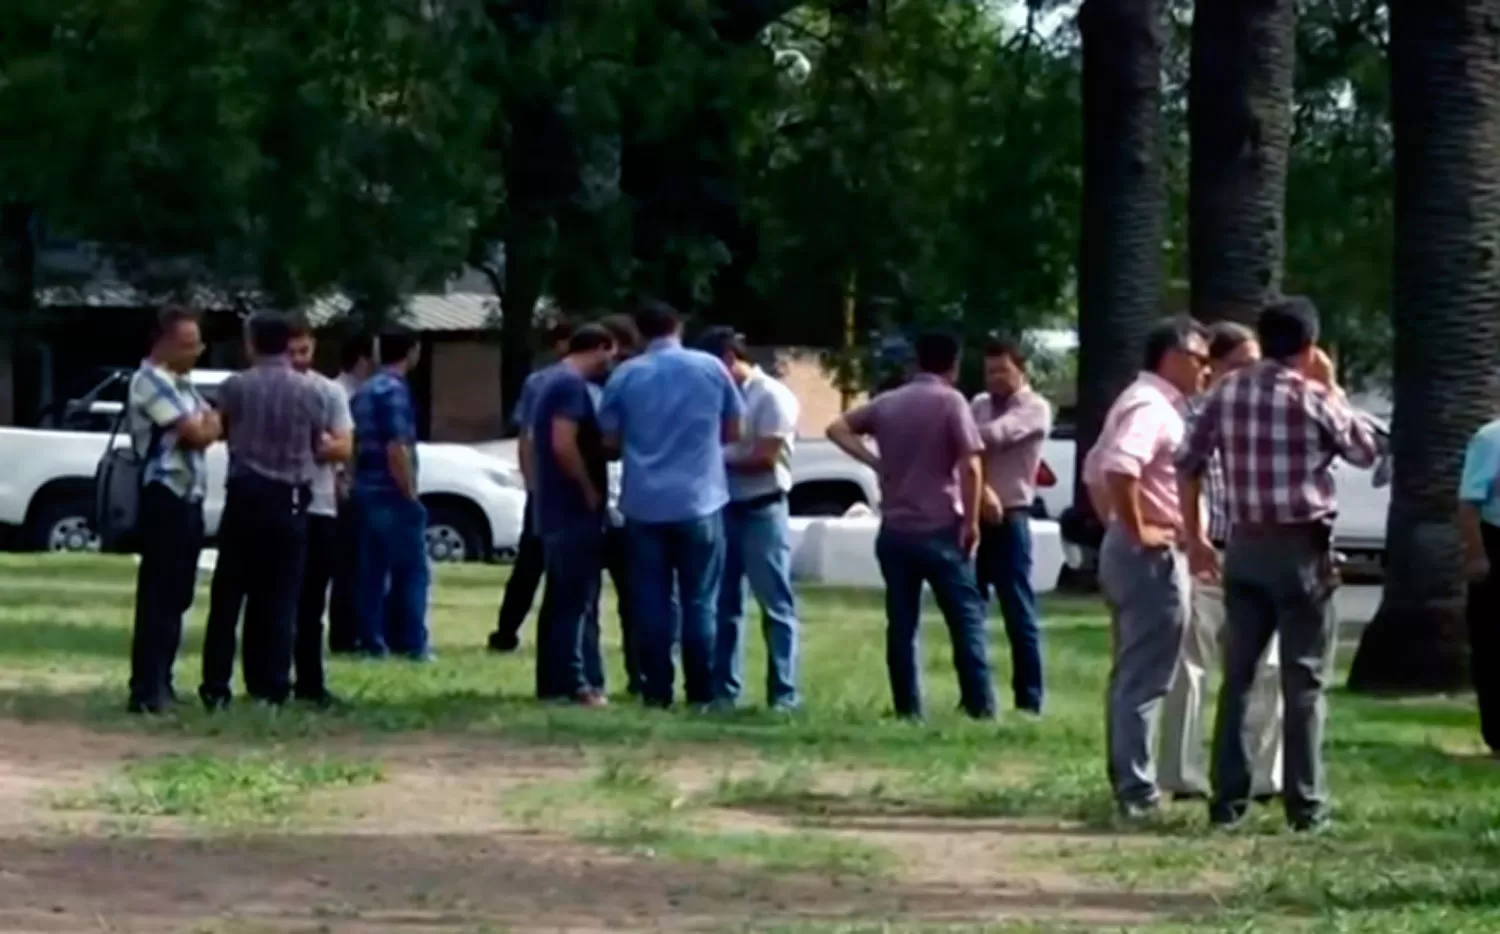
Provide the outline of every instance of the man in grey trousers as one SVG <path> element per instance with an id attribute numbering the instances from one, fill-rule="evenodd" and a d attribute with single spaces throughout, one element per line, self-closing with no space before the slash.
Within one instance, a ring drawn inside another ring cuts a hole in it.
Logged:
<path id="1" fill-rule="evenodd" d="M 1337 506 L 1330 469 L 1335 456 L 1361 467 L 1373 467 L 1381 452 L 1381 440 L 1355 412 L 1336 383 L 1330 357 L 1316 346 L 1319 327 L 1317 310 L 1306 298 L 1285 298 L 1262 311 L 1256 328 L 1265 359 L 1227 378 L 1208 396 L 1179 457 L 1185 530 L 1193 571 L 1210 579 L 1221 576 L 1225 595 L 1224 678 L 1213 739 L 1214 785 L 1209 817 L 1216 825 L 1236 825 L 1248 811 L 1252 792 L 1251 751 L 1243 725 L 1259 661 L 1272 636 L 1279 636 L 1285 717 L 1284 802 L 1288 823 L 1296 830 L 1316 830 L 1328 820 L 1328 796 L 1322 750 L 1326 705 L 1325 696 L 1336 625 L 1332 599 L 1337 583 L 1330 538 Z M 1230 536 L 1221 566 L 1198 510 L 1202 479 L 1215 452 L 1222 457 L 1230 510 Z"/>
<path id="2" fill-rule="evenodd" d="M 1099 584 L 1111 611 L 1114 657 L 1109 683 L 1107 721 L 1109 775 L 1118 808 L 1129 819 L 1154 813 L 1160 802 L 1154 757 L 1156 720 L 1178 664 L 1192 594 L 1186 559 L 1180 548 L 1182 511 L 1179 502 L 1175 458 L 1185 433 L 1184 412 L 1187 399 L 1202 389 L 1208 358 L 1204 328 L 1189 318 L 1177 318 L 1159 324 L 1148 337 L 1144 370 L 1110 407 L 1098 440 L 1085 459 L 1084 478 L 1096 513 L 1108 523 L 1099 558 Z"/>

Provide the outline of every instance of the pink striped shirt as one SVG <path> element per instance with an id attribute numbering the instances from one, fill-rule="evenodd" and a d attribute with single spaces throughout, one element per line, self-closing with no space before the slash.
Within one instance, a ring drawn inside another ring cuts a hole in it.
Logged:
<path id="1" fill-rule="evenodd" d="M 1139 499 L 1142 517 L 1147 524 L 1179 529 L 1182 521 L 1175 462 L 1176 453 L 1184 438 L 1185 424 L 1182 410 L 1186 400 L 1176 388 L 1156 374 L 1144 372 L 1121 393 L 1109 410 L 1098 440 L 1088 454 L 1084 466 L 1084 480 L 1097 500 L 1109 501 L 1104 488 L 1108 474 L 1121 474 L 1139 479 Z"/>

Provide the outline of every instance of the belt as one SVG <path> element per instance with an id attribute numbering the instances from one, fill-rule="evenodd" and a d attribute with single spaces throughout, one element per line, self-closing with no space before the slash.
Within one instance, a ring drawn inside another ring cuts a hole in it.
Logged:
<path id="1" fill-rule="evenodd" d="M 736 511 L 751 511 L 784 502 L 787 498 L 787 494 L 783 491 L 778 491 L 742 500 L 734 500 L 729 503 L 729 508 Z"/>

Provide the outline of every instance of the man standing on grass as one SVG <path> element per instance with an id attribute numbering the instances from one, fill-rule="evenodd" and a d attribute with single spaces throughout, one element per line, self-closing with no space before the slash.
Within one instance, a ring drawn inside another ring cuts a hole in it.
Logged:
<path id="1" fill-rule="evenodd" d="M 431 660 L 426 619 L 430 575 L 425 536 L 427 515 L 418 495 L 415 412 L 407 379 L 419 360 L 420 345 L 415 334 L 391 333 L 379 338 L 380 371 L 370 378 L 351 401 L 356 447 L 352 496 L 360 517 L 361 535 L 356 604 L 361 629 L 360 650 L 370 656 L 383 657 L 392 651 L 414 661 Z"/>
<path id="2" fill-rule="evenodd" d="M 1215 724 L 1212 820 L 1217 825 L 1236 825 L 1248 811 L 1252 792 L 1251 759 L 1245 732 L 1246 710 L 1261 659 L 1273 635 L 1280 636 L 1282 690 L 1285 701 L 1285 813 L 1294 830 L 1314 830 L 1327 822 L 1327 790 L 1322 750 L 1326 706 L 1325 691 L 1336 628 L 1333 599 L 1338 583 L 1332 550 L 1332 527 L 1337 508 L 1331 464 L 1339 456 L 1360 467 L 1373 467 L 1382 451 L 1379 439 L 1352 408 L 1335 381 L 1331 360 L 1316 345 L 1319 329 L 1317 309 L 1306 299 L 1292 296 L 1268 307 L 1261 313 L 1256 330 L 1265 359 L 1228 377 L 1208 396 L 1178 461 L 1183 478 L 1185 531 L 1195 573 L 1211 579 L 1220 576 L 1220 554 L 1213 548 L 1199 509 L 1202 479 L 1215 452 L 1221 456 L 1228 492 L 1230 533 L 1221 568 L 1226 608 L 1224 680 Z"/>
<path id="3" fill-rule="evenodd" d="M 627 694 L 632 697 L 640 697 L 642 685 L 638 633 L 629 570 L 629 550 L 624 517 L 619 508 L 620 487 L 618 460 L 609 467 L 612 474 L 607 497 L 607 523 L 605 535 L 605 565 L 614 587 L 621 636 L 623 661 L 627 679 Z M 600 319 L 598 323 L 612 335 L 616 346 L 614 367 L 640 354 L 642 340 L 633 318 L 627 314 L 609 314 Z M 590 389 L 596 412 L 602 399 L 602 385 L 591 382 Z M 672 601 L 674 621 L 679 616 L 675 596 Z M 674 632 L 679 623 L 673 622 Z"/>
<path id="4" fill-rule="evenodd" d="M 646 352 L 618 367 L 606 385 L 598 415 L 607 448 L 621 450 L 623 463 L 621 510 L 625 518 L 643 679 L 643 701 L 651 707 L 669 707 L 673 702 L 674 589 L 681 607 L 681 653 L 687 702 L 695 707 L 711 704 L 717 604 L 725 551 L 722 509 L 729 500 L 723 447 L 740 439 L 742 398 L 722 363 L 713 356 L 681 346 L 682 324 L 675 310 L 660 302 L 647 301 L 634 317 L 646 346 Z"/>
<path id="5" fill-rule="evenodd" d="M 498 613 L 496 630 L 488 637 L 488 648 L 501 654 L 513 652 L 519 648 L 519 632 L 531 608 L 544 572 L 545 562 L 544 548 L 535 528 L 533 495 L 535 491 L 534 440 L 531 434 L 533 404 L 537 394 L 559 364 L 555 362 L 529 374 L 523 383 L 520 398 L 514 413 L 514 421 L 518 429 L 517 448 L 518 465 L 529 496 L 524 507 L 522 535 Z M 547 341 L 558 361 L 565 356 L 574 327 L 567 319 L 561 319 L 548 328 Z M 545 615 L 548 609 L 545 594 L 540 614 Z"/>
<path id="6" fill-rule="evenodd" d="M 352 453 L 352 417 L 345 389 L 336 381 L 312 369 L 316 343 L 311 327 L 300 321 L 294 325 L 288 353 L 294 370 L 307 375 L 323 395 L 324 405 L 331 414 L 328 439 L 312 483 L 307 522 L 307 550 L 294 647 L 294 697 L 325 708 L 336 702 L 334 696 L 327 690 L 323 662 L 323 617 L 331 585 L 337 578 L 341 547 L 339 517 L 338 475 Z"/>
<path id="7" fill-rule="evenodd" d="M 1014 702 L 1018 710 L 1040 714 L 1044 695 L 1043 671 L 1036 600 L 1030 577 L 1032 569 L 1031 510 L 1042 450 L 1052 425 L 1051 405 L 1029 385 L 1026 356 L 1020 344 L 995 336 L 986 345 L 984 358 L 986 391 L 975 398 L 971 406 L 985 448 L 981 538 L 976 561 L 978 581 L 983 594 L 993 589 L 1000 607 L 1012 653 Z"/>
<path id="8" fill-rule="evenodd" d="M 1107 714 L 1108 773 L 1118 808 L 1126 818 L 1138 818 L 1157 811 L 1160 801 L 1154 758 L 1156 717 L 1177 668 L 1190 597 L 1187 561 L 1181 549 L 1182 517 L 1174 458 L 1185 433 L 1183 413 L 1187 399 L 1201 390 L 1208 357 L 1204 328 L 1183 316 L 1158 324 L 1147 337 L 1143 370 L 1109 408 L 1097 442 L 1084 460 L 1084 479 L 1097 515 L 1107 523 L 1099 557 L 1098 581 L 1112 616 L 1114 657 L 1109 679 Z"/>
<path id="9" fill-rule="evenodd" d="M 742 440 L 724 449 L 731 499 L 725 510 L 726 557 L 719 598 L 714 675 L 715 701 L 733 707 L 741 692 L 743 660 L 744 585 L 746 578 L 760 607 L 768 657 L 767 701 L 772 710 L 791 711 L 799 705 L 797 682 L 799 631 L 795 594 L 791 580 L 791 549 L 788 500 L 791 484 L 790 460 L 801 405 L 790 389 L 755 365 L 741 335 L 722 327 L 707 331 L 699 346 L 723 362 L 744 396 L 745 422 Z"/>
<path id="10" fill-rule="evenodd" d="M 944 333 L 921 335 L 916 344 L 917 373 L 908 383 L 885 392 L 836 420 L 828 429 L 828 440 L 880 475 L 882 521 L 875 548 L 886 588 L 886 654 L 896 715 L 916 720 L 923 716 L 918 645 L 923 583 L 931 587 L 948 625 L 964 711 L 975 719 L 989 719 L 996 713 L 988 660 L 985 611 L 972 563 L 980 532 L 983 444 L 969 405 L 953 385 L 958 375 L 960 348 L 956 339 Z M 880 454 L 869 449 L 862 436 L 873 436 Z"/>
<path id="11" fill-rule="evenodd" d="M 1176 799 L 1207 799 L 1209 791 L 1205 726 L 1209 707 L 1208 678 L 1219 667 L 1224 614 L 1224 596 L 1219 581 L 1197 576 L 1192 582 L 1191 612 L 1178 670 L 1164 704 L 1162 718 L 1159 785 Z M 1282 706 L 1278 641 L 1274 634 L 1261 661 L 1247 716 L 1248 741 L 1253 751 L 1252 792 L 1257 798 L 1271 798 L 1280 792 L 1282 759 Z M 1230 375 L 1260 360 L 1259 345 L 1252 330 L 1232 322 L 1219 322 L 1209 327 L 1210 391 Z M 1203 476 L 1203 504 L 1207 511 L 1207 532 L 1211 545 L 1221 554 L 1229 538 L 1229 507 L 1221 456 L 1213 455 Z M 1191 405 L 1187 419 L 1189 431 L 1206 398 L 1200 395 Z"/>
<path id="12" fill-rule="evenodd" d="M 219 419 L 194 388 L 189 376 L 203 350 L 198 314 L 181 306 L 165 306 L 157 316 L 150 353 L 130 380 L 127 392 L 127 424 L 133 448 L 144 464 L 137 525 L 141 560 L 138 570 L 131 653 L 129 712 L 139 714 L 164 714 L 176 701 L 171 674 L 181 640 L 182 618 L 193 602 L 203 535 L 203 502 L 206 491 L 205 449 L 222 435 Z"/>
<path id="13" fill-rule="evenodd" d="M 600 436 L 591 384 L 606 376 L 616 348 L 610 332 L 594 324 L 575 330 L 566 353 L 532 400 L 533 501 L 536 529 L 544 545 L 547 611 L 538 622 L 536 681 L 538 699 L 569 702 L 588 707 L 604 706 L 606 699 L 598 619 L 608 488 L 607 461 Z"/>
<path id="14" fill-rule="evenodd" d="M 226 380 L 218 392 L 229 452 L 229 472 L 204 647 L 200 699 L 210 711 L 229 705 L 237 628 L 243 605 L 242 665 L 247 693 L 258 702 L 283 705 L 291 691 L 290 677 L 306 553 L 311 485 L 322 460 L 335 460 L 347 452 L 347 441 L 334 438 L 336 414 L 313 379 L 293 369 L 288 353 L 294 323 L 280 315 L 258 314 L 248 322 L 251 368 Z M 322 703 L 321 685 L 307 684 L 307 690 L 321 692 L 306 699 Z"/>
<path id="15" fill-rule="evenodd" d="M 328 602 L 328 646 L 331 654 L 353 654 L 357 649 L 359 628 L 355 614 L 355 592 L 360 536 L 357 511 L 351 497 L 352 465 L 347 462 L 335 466 L 337 515 L 332 577 Z M 348 338 L 341 347 L 340 374 L 334 380 L 343 393 L 346 405 L 376 370 L 373 338 L 367 334 L 357 334 Z"/>
<path id="16" fill-rule="evenodd" d="M 1481 427 L 1471 439 L 1466 449 L 1459 491 L 1459 516 L 1465 551 L 1466 570 L 1469 583 L 1467 617 L 1471 654 L 1472 676 L 1477 696 L 1481 735 L 1493 755 L 1500 757 L 1500 602 L 1500 506 L 1500 418 Z"/>

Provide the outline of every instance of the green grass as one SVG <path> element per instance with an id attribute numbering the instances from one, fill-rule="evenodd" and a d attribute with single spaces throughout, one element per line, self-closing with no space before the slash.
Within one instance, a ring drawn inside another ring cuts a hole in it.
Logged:
<path id="1" fill-rule="evenodd" d="M 896 878 L 903 854 L 859 840 L 848 828 L 855 819 L 1011 819 L 1058 831 L 1061 844 L 1026 855 L 1027 863 L 1090 878 L 1121 891 L 1179 889 L 1214 892 L 1203 913 L 1152 930 L 1354 932 L 1459 934 L 1500 930 L 1500 766 L 1480 757 L 1475 714 L 1467 699 L 1385 702 L 1334 692 L 1328 743 L 1337 825 L 1329 835 L 1307 838 L 1285 833 L 1276 813 L 1262 812 L 1240 833 L 1215 834 L 1199 807 L 1175 807 L 1146 828 L 1118 827 L 1112 815 L 1103 772 L 1102 702 L 1109 636 L 1100 606 L 1084 599 L 1045 602 L 1048 702 L 1044 719 L 1004 714 L 998 724 L 972 724 L 959 715 L 945 632 L 933 613 L 925 631 L 928 724 L 918 727 L 889 720 L 879 595 L 803 590 L 805 712 L 789 719 L 752 709 L 733 716 L 648 712 L 621 700 L 604 712 L 534 705 L 530 655 L 496 659 L 483 650 L 506 572 L 493 566 L 444 569 L 434 593 L 432 629 L 440 661 L 433 666 L 333 661 L 330 682 L 354 707 L 337 715 L 241 708 L 213 718 L 191 708 L 168 720 L 142 721 L 123 714 L 134 567 L 119 560 L 0 557 L 0 718 L 75 724 L 192 746 L 193 754 L 142 761 L 93 797 L 91 808 L 126 814 L 171 815 L 219 828 L 265 815 L 282 822 L 294 818 L 308 790 L 378 780 L 378 762 L 314 757 L 332 739 L 378 743 L 449 737 L 459 745 L 477 737 L 586 754 L 588 766 L 567 782 L 536 783 L 496 806 L 520 822 L 606 844 L 632 857 L 783 872 Z M 201 590 L 176 673 L 185 694 L 195 687 L 206 592 Z M 756 927 L 760 930 L 937 931 L 872 917 L 870 926 Z M 613 607 L 604 609 L 613 684 L 622 685 Z M 1010 671 L 1004 639 L 995 633 L 991 645 L 1003 701 Z M 758 639 L 751 639 L 748 666 L 753 696 L 765 663 Z M 688 765 L 710 774 L 685 792 L 672 773 Z M 753 816 L 774 829 L 723 822 L 735 814 Z"/>

